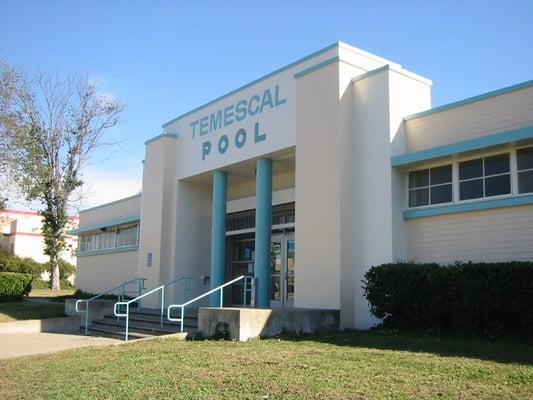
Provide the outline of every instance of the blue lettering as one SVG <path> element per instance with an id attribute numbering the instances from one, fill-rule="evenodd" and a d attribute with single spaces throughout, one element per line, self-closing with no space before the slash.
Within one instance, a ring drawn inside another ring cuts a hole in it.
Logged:
<path id="1" fill-rule="evenodd" d="M 272 108 L 274 107 L 271 93 L 269 89 L 268 89 L 264 91 L 260 109 L 260 112 L 263 112 L 263 110 L 265 107 L 266 106 L 270 106 L 268 107 Z"/>
<path id="2" fill-rule="evenodd" d="M 252 116 L 255 116 L 259 111 L 259 103 L 261 99 L 260 99 L 259 95 L 255 95 L 251 97 L 249 102 L 248 105 L 248 114 Z M 258 103 L 256 107 L 255 105 L 255 108 L 252 108 L 252 102 L 254 102 Z"/>
<path id="3" fill-rule="evenodd" d="M 227 150 L 229 145 L 229 140 L 227 136 L 226 135 L 222 135 L 219 140 L 218 145 L 218 150 L 220 154 L 224 154 Z"/>
<path id="4" fill-rule="evenodd" d="M 247 137 L 247 134 L 245 129 L 244 128 L 240 128 L 237 132 L 235 136 L 235 144 L 237 148 L 241 148 L 245 145 Z"/>
<path id="5" fill-rule="evenodd" d="M 211 149 L 211 142 L 209 141 L 207 141 L 202 143 L 202 161 L 205 160 L 206 156 L 210 153 Z"/>
<path id="6" fill-rule="evenodd" d="M 274 87 L 265 89 L 261 94 L 255 94 L 250 97 L 245 99 L 241 99 L 235 103 L 231 104 L 212 112 L 208 115 L 193 121 L 189 124 L 192 130 L 192 138 L 205 135 L 231 125 L 237 122 L 245 121 L 248 117 L 257 115 L 269 108 L 273 109 L 288 102 L 281 93 L 281 89 L 279 85 L 275 85 Z M 264 135 L 258 135 L 260 139 Z"/>
<path id="7" fill-rule="evenodd" d="M 218 112 L 210 114 L 210 124 L 209 131 L 211 132 L 222 127 L 222 110 L 219 110 Z"/>
<path id="8" fill-rule="evenodd" d="M 241 100 L 237 103 L 236 108 L 236 113 L 235 117 L 236 121 L 240 122 L 246 118 L 247 110 L 247 101 L 245 100 Z"/>
<path id="9" fill-rule="evenodd" d="M 196 126 L 199 122 L 199 120 L 197 120 L 193 122 L 189 125 L 192 127 L 192 137 L 194 140 L 196 131 Z"/>
<path id="10" fill-rule="evenodd" d="M 278 106 L 283 104 L 287 102 L 287 100 L 286 98 L 282 99 L 279 98 L 279 85 L 276 85 L 275 88 L 275 106 Z"/>
<path id="11" fill-rule="evenodd" d="M 254 143 L 257 143 L 266 140 L 266 134 L 259 134 L 259 124 L 257 121 L 254 125 Z"/>
<path id="12" fill-rule="evenodd" d="M 200 119 L 200 134 L 201 136 L 206 134 L 209 132 L 208 129 L 208 120 L 209 118 L 207 116 Z"/>
<path id="13" fill-rule="evenodd" d="M 233 104 L 229 106 L 227 106 L 224 110 L 224 126 L 227 126 L 233 124 L 234 120 L 233 121 L 234 113 L 234 106 Z"/>

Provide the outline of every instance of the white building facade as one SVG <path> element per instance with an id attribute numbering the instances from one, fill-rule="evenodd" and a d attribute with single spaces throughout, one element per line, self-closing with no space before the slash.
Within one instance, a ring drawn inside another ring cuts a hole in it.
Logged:
<path id="1" fill-rule="evenodd" d="M 374 265 L 402 260 L 439 262 L 521 260 L 533 260 L 533 81 L 431 110 L 431 82 L 394 63 L 340 42 L 328 47 L 163 124 L 164 133 L 146 142 L 142 194 L 80 213 L 77 286 L 84 291 L 97 292 L 134 277 L 146 277 L 148 289 L 186 275 L 196 280 L 195 295 L 208 288 L 200 284 L 207 280 L 212 288 L 242 274 L 255 277 L 255 292 L 250 300 L 238 285 L 228 293 L 225 303 L 235 306 L 251 300 L 257 308 L 340 309 L 340 328 L 368 328 L 377 322 L 370 314 L 361 287 L 364 273 Z"/>
<path id="2" fill-rule="evenodd" d="M 0 252 L 2 252 L 21 257 L 28 257 L 40 263 L 45 263 L 49 261 L 49 257 L 44 252 L 45 247 L 44 238 L 42 234 L 42 226 L 43 218 L 40 213 L 33 211 L 8 209 L 0 212 L 0 225 L 1 229 L 0 240 Z M 66 249 L 61 255 L 62 259 L 71 264 L 76 264 L 77 236 L 66 235 L 65 239 L 66 243 Z M 70 216 L 66 228 L 71 230 L 78 227 L 78 217 Z"/>

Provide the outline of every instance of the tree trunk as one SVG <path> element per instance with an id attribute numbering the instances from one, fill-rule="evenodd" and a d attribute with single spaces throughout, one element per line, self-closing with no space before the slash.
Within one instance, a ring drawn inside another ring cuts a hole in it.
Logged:
<path id="1" fill-rule="evenodd" d="M 51 288 L 54 292 L 54 290 L 59 290 L 61 289 L 60 284 L 60 275 L 58 261 L 56 257 L 50 257 L 51 275 Z"/>

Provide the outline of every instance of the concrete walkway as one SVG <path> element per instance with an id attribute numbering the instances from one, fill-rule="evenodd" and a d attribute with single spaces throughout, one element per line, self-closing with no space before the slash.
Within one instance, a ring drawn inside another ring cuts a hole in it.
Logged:
<path id="1" fill-rule="evenodd" d="M 6 333 L 0 334 L 0 359 L 6 359 L 31 355 L 51 353 L 76 348 L 90 346 L 113 345 L 124 344 L 123 340 L 114 339 L 105 337 L 87 336 L 70 332 L 29 332 L 25 333 Z"/>

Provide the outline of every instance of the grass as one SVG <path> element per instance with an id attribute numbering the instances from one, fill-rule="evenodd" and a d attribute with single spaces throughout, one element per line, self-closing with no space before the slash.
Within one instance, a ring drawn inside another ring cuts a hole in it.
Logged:
<path id="1" fill-rule="evenodd" d="M 252 340 L 244 343 L 225 341 L 181 341 L 171 338 L 132 342 L 119 346 L 85 348 L 50 354 L 5 360 L 0 360 L 0 398 L 8 399 L 247 399 L 530 399 L 533 392 L 533 344 L 531 339 L 511 340 L 490 340 L 468 337 L 375 331 L 371 332 L 347 332 L 287 339 Z M 63 316 L 63 302 L 24 302 L 0 304 L 0 321 Z M 58 301 L 70 293 L 32 293 L 31 297 L 55 297 Z"/>
<path id="2" fill-rule="evenodd" d="M 0 303 L 0 322 L 8 322 L 24 320 L 53 318 L 65 316 L 64 298 L 72 295 L 74 291 L 70 290 L 53 291 L 49 289 L 33 289 L 30 294 L 29 299 L 25 299 L 21 301 L 16 302 Z M 47 302 L 36 302 L 27 300 L 37 300 L 37 298 L 48 300 Z"/>
<path id="3" fill-rule="evenodd" d="M 285 339 L 252 340 L 247 342 L 217 341 L 181 341 L 170 338 L 131 342 L 120 346 L 84 348 L 51 354 L 0 361 L 0 374 L 3 378 L 0 393 L 1 399 L 270 399 L 530 399 L 533 392 L 533 364 L 532 343 L 507 340 L 489 341 L 483 339 L 383 332 L 344 332 L 320 336 Z"/>
<path id="4" fill-rule="evenodd" d="M 19 301 L 21 302 L 0 303 L 0 322 L 8 322 L 24 320 L 53 318 L 56 317 L 65 317 L 65 310 L 64 303 L 51 303 L 53 302 L 45 303 L 40 303 L 25 301 Z"/>
<path id="5" fill-rule="evenodd" d="M 57 291 L 53 291 L 50 289 L 37 289 L 33 288 L 29 296 L 31 298 L 47 298 L 51 300 L 57 298 L 61 300 L 74 294 L 74 289 L 65 289 Z"/>

